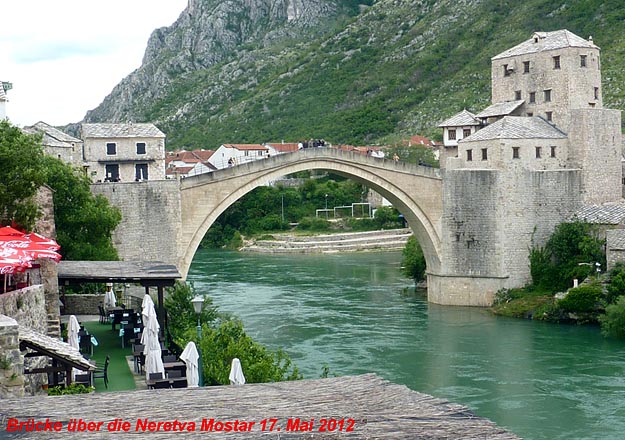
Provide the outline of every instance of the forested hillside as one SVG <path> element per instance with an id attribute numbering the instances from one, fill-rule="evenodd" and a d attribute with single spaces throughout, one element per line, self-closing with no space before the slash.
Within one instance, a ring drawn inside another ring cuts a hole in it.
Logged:
<path id="1" fill-rule="evenodd" d="M 590 35 L 602 50 L 604 106 L 625 110 L 625 11 L 622 0 L 573 0 L 566 2 L 550 0 L 383 0 L 363 2 L 272 0 L 191 0 L 190 5 L 173 26 L 155 31 L 148 46 L 143 66 L 119 84 L 98 108 L 86 114 L 86 121 L 153 121 L 167 134 L 168 148 L 215 148 L 223 142 L 265 142 L 322 138 L 334 143 L 370 144 L 389 143 L 401 136 L 418 133 L 438 137 L 437 123 L 463 108 L 478 110 L 490 103 L 490 57 L 531 37 L 533 32 L 566 29 L 587 39 Z"/>

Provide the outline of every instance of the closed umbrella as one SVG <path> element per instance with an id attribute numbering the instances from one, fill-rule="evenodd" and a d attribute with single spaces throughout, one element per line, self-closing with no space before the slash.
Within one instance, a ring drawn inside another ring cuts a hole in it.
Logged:
<path id="1" fill-rule="evenodd" d="M 164 375 L 164 368 L 161 356 L 162 355 L 159 338 L 159 333 L 160 327 L 157 318 L 153 302 L 148 309 L 147 320 L 144 320 L 144 328 L 142 338 L 142 342 L 145 346 L 144 348 L 145 362 L 146 380 L 148 380 L 151 373 L 160 373 Z"/>
<path id="2" fill-rule="evenodd" d="M 188 387 L 198 387 L 199 383 L 198 364 L 199 359 L 199 355 L 195 343 L 191 340 L 186 346 L 184 350 L 180 356 L 180 359 L 185 362 L 186 366 L 186 374 Z"/>
<path id="3" fill-rule="evenodd" d="M 80 330 L 80 326 L 78 321 L 75 315 L 70 315 L 68 325 L 68 342 L 71 347 L 79 351 L 79 338 L 78 334 Z M 76 374 L 80 372 L 76 368 L 72 368 L 72 379 L 74 379 Z"/>
<path id="4" fill-rule="evenodd" d="M 245 379 L 239 358 L 234 358 L 232 361 L 230 373 L 229 378 L 231 385 L 241 385 L 245 384 Z"/>
<path id="5" fill-rule="evenodd" d="M 104 306 L 106 309 L 110 309 L 116 306 L 116 299 L 114 294 L 112 290 L 112 283 L 107 283 L 106 288 L 107 288 L 105 293 L 104 302 Z M 109 287 L 111 288 L 109 291 Z"/>

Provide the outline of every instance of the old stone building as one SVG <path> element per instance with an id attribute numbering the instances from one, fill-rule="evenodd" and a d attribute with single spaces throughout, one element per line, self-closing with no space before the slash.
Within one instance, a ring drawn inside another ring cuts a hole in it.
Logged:
<path id="1" fill-rule="evenodd" d="M 440 290 L 461 291 L 460 284 L 481 279 L 485 291 L 524 285 L 530 280 L 528 254 L 531 246 L 543 244 L 556 226 L 584 205 L 620 201 L 622 192 L 621 112 L 602 108 L 600 50 L 591 39 L 585 40 L 566 30 L 553 32 L 536 32 L 530 39 L 492 58 L 492 105 L 475 115 L 481 122 L 479 129 L 457 141 L 457 157 L 449 157 L 444 162 L 443 266 L 447 274 L 439 282 L 453 284 L 455 288 Z M 452 124 L 443 122 L 442 127 L 447 131 Z"/>
<path id="2" fill-rule="evenodd" d="M 157 127 L 150 123 L 128 123 L 124 124 L 98 123 L 89 124 L 85 123 L 82 127 L 82 138 L 84 142 L 84 160 L 88 173 L 94 182 L 113 181 L 134 181 L 161 180 L 165 179 L 165 136 Z"/>
<path id="3" fill-rule="evenodd" d="M 42 134 L 42 143 L 45 153 L 75 166 L 83 166 L 83 141 L 67 134 L 56 128 L 44 122 L 39 121 L 32 126 L 24 127 L 23 131 L 30 134 Z"/>

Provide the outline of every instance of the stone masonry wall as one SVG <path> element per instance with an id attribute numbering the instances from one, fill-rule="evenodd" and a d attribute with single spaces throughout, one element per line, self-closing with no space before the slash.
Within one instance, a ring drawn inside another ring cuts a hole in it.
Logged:
<path id="1" fill-rule="evenodd" d="M 46 334 L 47 329 L 45 295 L 43 285 L 37 285 L 6 293 L 0 296 L 0 315 L 5 315 L 12 318 L 20 325 L 30 328 L 42 334 Z M 26 395 L 34 395 L 44 393 L 41 387 L 42 384 L 47 383 L 47 376 L 44 374 L 29 374 L 24 376 L 23 384 Z M 45 366 L 47 359 L 46 357 L 36 357 L 32 358 L 27 358 L 22 361 L 23 365 L 15 364 L 12 369 L 23 371 L 23 367 L 31 369 Z M 0 343 L 0 350 L 3 346 Z"/>
<path id="2" fill-rule="evenodd" d="M 103 304 L 104 298 L 104 294 L 74 294 L 70 295 L 65 295 L 64 300 L 64 315 L 98 315 L 99 313 L 98 305 Z"/>
<path id="3" fill-rule="evenodd" d="M 24 359 L 19 349 L 18 326 L 17 322 L 13 319 L 7 316 L 0 314 L 0 399 L 14 397 L 24 397 L 24 376 L 23 372 L 24 366 Z"/>
<path id="4" fill-rule="evenodd" d="M 111 203 L 122 211 L 122 220 L 113 234 L 113 241 L 121 259 L 126 261 L 141 260 L 163 261 L 169 264 L 178 264 L 178 246 L 181 224 L 180 209 L 180 195 L 179 182 L 175 180 L 165 180 L 161 181 L 133 182 L 124 182 L 112 184 L 92 184 L 92 193 L 104 195 Z"/>

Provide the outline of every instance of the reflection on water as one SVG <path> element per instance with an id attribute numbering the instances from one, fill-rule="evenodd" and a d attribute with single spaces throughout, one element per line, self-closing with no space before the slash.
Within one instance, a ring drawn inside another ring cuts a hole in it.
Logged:
<path id="1" fill-rule="evenodd" d="M 520 320 L 497 318 L 478 308 L 446 307 L 429 304 L 423 296 L 400 294 L 412 284 L 399 274 L 400 253 L 377 253 L 317 255 L 260 255 L 229 252 L 199 251 L 188 276 L 198 290 L 209 294 L 222 311 L 232 312 L 243 320 L 250 335 L 270 347 L 286 349 L 306 378 L 318 378 L 324 365 L 328 365 L 332 374 L 342 375 L 374 372 L 387 379 L 420 391 L 467 405 L 479 415 L 490 419 L 527 439 L 622 439 L 625 428 L 625 343 L 604 339 L 595 327 L 561 326 Z"/>

